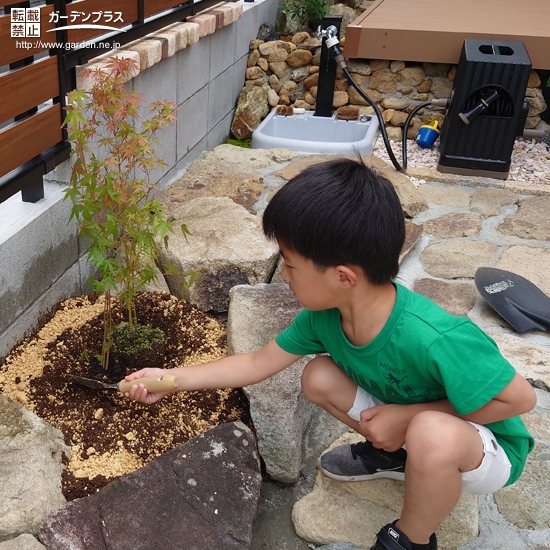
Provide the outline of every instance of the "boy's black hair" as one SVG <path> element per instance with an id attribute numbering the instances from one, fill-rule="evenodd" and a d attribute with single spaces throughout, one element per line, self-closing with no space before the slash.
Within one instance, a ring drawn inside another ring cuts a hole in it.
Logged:
<path id="1" fill-rule="evenodd" d="M 276 239 L 285 246 L 311 261 L 320 269 L 342 265 L 356 265 L 361 267 L 370 282 L 375 285 L 382 285 L 391 281 L 397 275 L 399 268 L 398 260 L 405 238 L 404 216 L 400 202 L 392 185 L 387 179 L 368 168 L 361 160 L 337 159 L 311 166 L 292 179 L 277 192 L 270 202 L 263 215 L 263 229 L 266 237 Z"/>

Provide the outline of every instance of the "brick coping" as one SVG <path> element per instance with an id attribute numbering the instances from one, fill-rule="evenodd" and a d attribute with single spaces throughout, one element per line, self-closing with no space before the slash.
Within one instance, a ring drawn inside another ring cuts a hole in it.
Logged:
<path id="1" fill-rule="evenodd" d="M 243 2 L 219 2 L 221 3 L 200 12 L 196 15 L 187 18 L 185 22 L 175 23 L 157 31 L 125 45 L 120 49 L 112 51 L 92 59 L 86 65 L 78 66 L 76 70 L 76 89 L 89 91 L 93 85 L 94 79 L 93 75 L 83 76 L 84 69 L 102 69 L 109 58 L 116 57 L 130 58 L 136 61 L 139 66 L 131 75 L 129 79 L 134 78 L 143 71 L 195 43 L 199 40 L 239 20 L 243 15 Z"/>

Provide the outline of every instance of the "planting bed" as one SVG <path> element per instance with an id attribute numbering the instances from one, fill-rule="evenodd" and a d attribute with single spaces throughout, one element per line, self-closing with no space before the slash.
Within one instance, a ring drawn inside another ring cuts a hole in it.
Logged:
<path id="1" fill-rule="evenodd" d="M 241 390 L 211 390 L 175 393 L 150 406 L 127 401 L 115 390 L 94 390 L 67 382 L 66 374 L 97 378 L 103 381 L 117 382 L 134 369 L 131 365 L 118 364 L 108 377 L 83 358 L 83 349 L 91 357 L 100 352 L 103 333 L 102 319 L 103 299 L 92 295 L 71 299 L 61 304 L 53 317 L 41 329 L 13 351 L 0 368 L 0 393 L 18 402 L 64 433 L 66 444 L 71 447 L 71 457 L 63 476 L 63 491 L 67 501 L 91 494 L 119 476 L 137 469 L 164 452 L 221 423 L 240 420 L 250 425 L 247 400 Z M 144 293 L 137 298 L 138 322 L 162 328 L 167 337 L 164 364 L 155 366 L 173 367 L 204 363 L 226 355 L 226 330 L 223 322 L 168 294 Z M 122 307 L 114 302 L 115 321 L 122 321 Z"/>

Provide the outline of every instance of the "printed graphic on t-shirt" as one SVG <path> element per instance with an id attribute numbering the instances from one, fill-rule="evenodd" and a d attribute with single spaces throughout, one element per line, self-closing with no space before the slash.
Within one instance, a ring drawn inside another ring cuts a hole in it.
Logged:
<path id="1" fill-rule="evenodd" d="M 415 392 L 411 386 L 406 383 L 408 377 L 405 369 L 394 367 L 385 363 L 379 363 L 380 370 L 384 372 L 381 377 L 377 380 L 371 378 L 367 379 L 361 374 L 338 361 L 337 363 L 342 369 L 354 382 L 368 393 L 381 400 L 388 403 L 395 402 L 402 402 L 405 400 L 415 402 L 432 402 L 438 398 L 429 388 L 422 392 Z"/>

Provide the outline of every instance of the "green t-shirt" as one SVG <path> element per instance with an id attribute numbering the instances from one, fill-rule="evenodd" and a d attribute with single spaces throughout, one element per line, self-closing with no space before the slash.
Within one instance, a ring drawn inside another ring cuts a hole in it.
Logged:
<path id="1" fill-rule="evenodd" d="M 342 329 L 340 312 L 336 309 L 317 311 L 302 310 L 296 317 L 292 325 L 277 336 L 276 342 L 284 351 L 299 355 L 329 353 L 334 361 L 363 389 L 384 403 L 407 404 L 436 401 L 447 398 L 459 415 L 469 414 L 485 405 L 505 388 L 515 375 L 515 369 L 500 353 L 495 342 L 468 319 L 451 315 L 428 299 L 396 283 L 397 295 L 393 310 L 381 332 L 365 346 L 356 346 L 349 342 Z M 528 454 L 534 447 L 534 440 L 518 416 L 487 425 L 507 454 L 512 465 L 511 474 L 507 484 L 513 483 L 521 474 Z"/>

